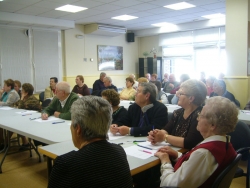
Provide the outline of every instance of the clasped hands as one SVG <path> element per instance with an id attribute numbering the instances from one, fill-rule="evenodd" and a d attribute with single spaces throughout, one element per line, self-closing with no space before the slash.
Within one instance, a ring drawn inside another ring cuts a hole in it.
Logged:
<path id="1" fill-rule="evenodd" d="M 115 135 L 116 133 L 120 133 L 121 135 L 125 135 L 129 134 L 130 127 L 126 126 L 120 126 L 119 128 L 117 124 L 112 124 L 110 127 L 110 132 Z"/>

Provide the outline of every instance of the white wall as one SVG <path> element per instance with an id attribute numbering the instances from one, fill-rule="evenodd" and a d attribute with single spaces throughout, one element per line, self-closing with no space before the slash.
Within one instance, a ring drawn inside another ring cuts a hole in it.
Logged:
<path id="1" fill-rule="evenodd" d="M 159 47 L 159 36 L 157 35 L 153 36 L 143 37 L 140 38 L 139 47 L 139 57 L 144 57 L 142 53 L 147 51 L 149 53 L 150 51 L 153 47 L 157 49 L 158 49 L 157 56 L 160 57 L 162 56 L 162 49 L 163 48 Z M 147 56 L 149 57 L 153 57 L 153 54 L 151 53 Z"/>
<path id="2" fill-rule="evenodd" d="M 83 30 L 85 26 L 78 25 L 73 29 L 64 31 L 64 60 L 65 60 L 64 80 L 68 80 L 73 87 L 74 84 L 75 76 L 79 74 L 83 75 L 85 79 L 85 83 L 91 88 L 94 81 L 98 78 L 101 71 L 98 71 L 97 60 L 97 45 L 104 45 L 123 46 L 123 70 L 119 71 L 105 71 L 113 80 L 113 84 L 119 87 L 125 87 L 125 79 L 130 73 L 138 74 L 138 40 L 139 39 L 135 38 L 135 42 L 129 44 L 126 40 L 126 35 L 122 35 L 115 37 L 109 37 L 93 35 L 84 35 Z M 82 35 L 85 36 L 81 39 L 77 39 L 75 35 Z M 84 62 L 83 58 L 87 58 L 87 62 Z M 93 58 L 94 60 L 92 63 L 89 58 Z"/>

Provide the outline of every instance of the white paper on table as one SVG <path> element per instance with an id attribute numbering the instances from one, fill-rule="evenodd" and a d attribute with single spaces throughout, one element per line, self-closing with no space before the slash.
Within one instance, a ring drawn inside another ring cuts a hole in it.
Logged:
<path id="1" fill-rule="evenodd" d="M 18 114 L 26 115 L 27 114 L 36 113 L 38 111 L 28 110 L 24 110 L 26 111 L 16 112 Z"/>
<path id="2" fill-rule="evenodd" d="M 0 110 L 10 110 L 15 109 L 7 106 L 3 106 L 5 107 L 0 107 Z"/>
<path id="3" fill-rule="evenodd" d="M 50 116 L 50 118 L 49 116 L 47 120 L 43 120 L 40 118 L 33 121 L 39 122 L 43 122 L 56 121 L 60 119 L 52 116 Z"/>
<path id="4" fill-rule="evenodd" d="M 133 146 L 132 146 L 125 148 L 124 149 L 127 155 L 128 155 L 142 159 L 146 159 L 155 155 L 153 154 L 157 151 L 153 150 L 149 150 L 144 148 L 142 148 L 136 145 L 135 145 Z M 150 153 L 147 153 L 148 152 Z"/>
<path id="5" fill-rule="evenodd" d="M 241 111 L 245 114 L 250 115 L 250 111 Z"/>
<path id="6" fill-rule="evenodd" d="M 120 133 L 116 133 L 114 136 L 113 134 L 109 132 L 108 135 L 109 139 L 107 140 L 115 140 L 121 138 L 125 137 L 123 136 L 121 136 Z"/>
<path id="7" fill-rule="evenodd" d="M 145 147 L 149 148 L 153 150 L 157 150 L 164 146 L 170 146 L 170 144 L 165 142 L 161 142 L 157 143 L 154 145 L 153 145 L 148 141 L 144 142 L 138 142 L 139 147 L 140 146 L 144 146 L 141 148 Z"/>

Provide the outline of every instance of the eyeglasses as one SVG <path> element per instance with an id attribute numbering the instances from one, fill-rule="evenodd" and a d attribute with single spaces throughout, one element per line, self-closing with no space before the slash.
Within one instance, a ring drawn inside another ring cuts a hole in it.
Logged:
<path id="1" fill-rule="evenodd" d="M 199 111 L 197 118 L 197 119 L 204 118 L 206 116 L 202 115 Z"/>
<path id="2" fill-rule="evenodd" d="M 183 95 L 188 96 L 190 96 L 190 95 L 183 93 L 177 91 L 176 94 L 178 97 L 179 97 Z"/>

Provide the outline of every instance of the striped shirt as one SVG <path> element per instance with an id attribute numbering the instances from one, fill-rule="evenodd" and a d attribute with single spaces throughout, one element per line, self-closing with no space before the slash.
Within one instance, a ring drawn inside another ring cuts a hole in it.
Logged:
<path id="1" fill-rule="evenodd" d="M 94 188 L 133 188 L 132 178 L 130 174 L 129 166 L 127 160 L 126 154 L 121 146 L 114 144 L 112 144 L 105 140 L 93 142 L 85 146 L 78 151 L 72 151 L 66 154 L 60 156 L 56 158 L 50 177 L 48 187 L 51 188 L 57 187 L 64 188 L 62 187 L 73 188 L 83 187 Z"/>

